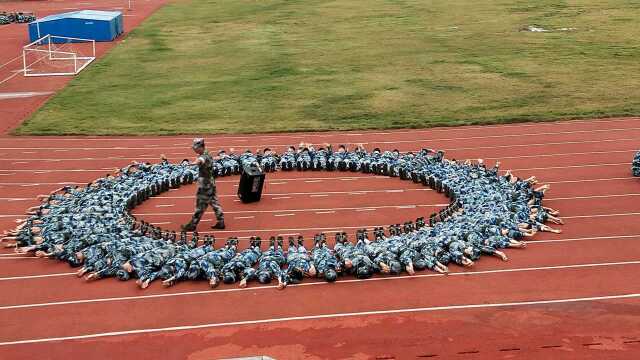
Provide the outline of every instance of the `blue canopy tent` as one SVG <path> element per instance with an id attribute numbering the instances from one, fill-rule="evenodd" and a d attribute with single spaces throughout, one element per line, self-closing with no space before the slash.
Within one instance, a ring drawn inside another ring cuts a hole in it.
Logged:
<path id="1" fill-rule="evenodd" d="M 117 11 L 108 11 L 83 10 L 51 15 L 37 20 L 29 24 L 29 35 L 31 43 L 47 35 L 94 40 L 97 41 L 112 41 L 118 36 L 123 33 L 123 17 L 121 12 Z"/>

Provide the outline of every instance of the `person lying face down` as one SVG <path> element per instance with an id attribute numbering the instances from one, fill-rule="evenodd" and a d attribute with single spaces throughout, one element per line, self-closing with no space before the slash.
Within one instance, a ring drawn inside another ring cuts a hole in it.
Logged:
<path id="1" fill-rule="evenodd" d="M 314 264 L 312 262 L 308 252 L 304 245 L 304 241 L 302 236 L 298 236 L 297 244 L 292 236 L 289 239 L 289 246 L 287 252 L 287 262 L 286 283 L 298 283 L 302 281 L 304 277 L 315 277 L 316 271 Z"/>
<path id="2" fill-rule="evenodd" d="M 190 280 L 195 280 L 203 277 L 208 280 L 211 288 L 217 287 L 222 279 L 222 269 L 228 262 L 236 256 L 237 252 L 237 246 L 238 242 L 237 238 L 229 238 L 224 247 L 214 251 L 209 252 L 202 257 L 190 264 L 187 276 Z"/>
<path id="3" fill-rule="evenodd" d="M 289 146 L 287 150 L 280 158 L 280 164 L 279 164 L 282 170 L 288 171 L 292 170 L 295 166 L 297 157 L 297 153 L 295 147 L 293 146 Z"/>
<path id="4" fill-rule="evenodd" d="M 133 236 L 126 239 L 118 239 L 104 243 L 99 243 L 81 251 L 69 257 L 68 261 L 73 264 L 85 264 L 76 274 L 80 277 L 87 273 L 84 280 L 89 281 L 115 276 L 121 280 L 128 280 L 131 274 L 122 269 L 123 265 L 129 261 L 137 254 L 141 254 L 166 245 L 165 242 L 141 236 Z M 89 251 L 85 250 L 93 249 Z"/>
<path id="5" fill-rule="evenodd" d="M 251 271 L 253 267 L 257 262 L 261 254 L 260 247 L 255 244 L 250 244 L 250 247 L 237 254 L 224 265 L 222 269 L 222 278 L 224 283 L 229 284 L 234 283 L 246 277 Z M 246 282 L 240 284 L 241 288 L 246 286 Z"/>
<path id="6" fill-rule="evenodd" d="M 248 281 L 257 279 L 262 284 L 269 284 L 273 278 L 277 279 L 278 283 L 278 289 L 284 289 L 286 286 L 286 273 L 282 270 L 282 266 L 286 263 L 286 260 L 282 244 L 276 245 L 275 238 L 271 236 L 268 249 L 262 253 L 258 261 L 258 265 L 257 269 L 249 269 L 241 281 L 245 286 Z M 259 239 L 255 246 L 260 246 Z"/>
<path id="7" fill-rule="evenodd" d="M 207 254 L 214 251 L 213 243 L 208 243 L 195 248 L 184 248 L 174 257 L 164 264 L 160 272 L 159 277 L 165 281 L 162 282 L 164 286 L 173 286 L 178 281 L 183 280 L 188 278 L 188 272 L 192 263 L 196 263 Z"/>
<path id="8" fill-rule="evenodd" d="M 396 253 L 390 250 L 386 237 L 377 235 L 375 241 L 371 242 L 364 233 L 360 232 L 357 237 L 366 243 L 365 249 L 366 253 L 380 269 L 380 272 L 387 274 L 399 274 L 402 270 L 402 266 Z"/>
<path id="9" fill-rule="evenodd" d="M 381 270 L 369 257 L 366 252 L 366 245 L 364 237 L 361 237 L 355 245 L 351 244 L 346 240 L 340 243 L 336 243 L 334 249 L 336 256 L 341 262 L 341 267 L 346 271 L 361 279 L 368 278 L 372 276 L 376 272 Z"/>
<path id="10" fill-rule="evenodd" d="M 265 169 L 265 171 L 270 172 L 276 171 L 276 168 L 279 162 L 278 156 L 269 148 L 265 148 L 263 151 L 262 155 L 259 160 L 260 160 L 260 164 L 263 169 Z"/>
<path id="11" fill-rule="evenodd" d="M 335 282 L 338 274 L 341 270 L 339 262 L 332 250 L 327 245 L 326 236 L 323 234 L 317 234 L 314 238 L 315 245 L 312 251 L 311 257 L 313 264 L 317 271 L 317 275 L 319 278 L 323 278 L 328 282 Z"/>
<path id="12" fill-rule="evenodd" d="M 122 269 L 128 273 L 137 275 L 138 280 L 136 282 L 143 289 L 147 288 L 152 281 L 159 277 L 161 268 L 167 261 L 176 256 L 180 249 L 178 246 L 171 244 L 167 244 L 166 246 L 154 249 L 138 255 L 136 255 L 128 262 L 122 265 Z"/>
<path id="13" fill-rule="evenodd" d="M 450 256 L 452 261 L 459 265 L 469 267 L 473 266 L 474 262 L 469 258 L 474 256 L 474 247 L 458 239 L 455 240 L 450 242 L 448 248 Z"/>

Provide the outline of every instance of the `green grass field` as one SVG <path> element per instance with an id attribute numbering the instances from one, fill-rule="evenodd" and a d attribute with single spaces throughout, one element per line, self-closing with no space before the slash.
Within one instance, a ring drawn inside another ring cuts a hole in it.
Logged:
<path id="1" fill-rule="evenodd" d="M 161 9 L 104 58 L 90 66 L 21 127 L 16 134 L 154 134 L 267 132 L 341 129 L 404 128 L 640 114 L 640 1 L 606 0 L 553 1 L 549 0 L 432 0 L 219 0 L 177 1 Z M 524 27 L 534 24 L 553 31 L 545 32 L 520 31 Z"/>

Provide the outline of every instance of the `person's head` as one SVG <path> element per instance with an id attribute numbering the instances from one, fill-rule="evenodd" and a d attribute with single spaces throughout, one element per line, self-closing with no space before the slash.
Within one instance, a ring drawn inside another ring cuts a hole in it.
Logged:
<path id="1" fill-rule="evenodd" d="M 360 279 L 364 279 L 369 278 L 372 276 L 372 270 L 367 266 L 362 266 L 357 268 L 356 277 Z"/>
<path id="2" fill-rule="evenodd" d="M 393 260 L 389 262 L 389 265 L 391 274 L 400 274 L 402 270 L 402 265 L 399 261 Z"/>
<path id="3" fill-rule="evenodd" d="M 262 284 L 267 284 L 271 282 L 271 274 L 267 271 L 261 271 L 258 275 L 258 281 Z"/>
<path id="4" fill-rule="evenodd" d="M 417 259 L 413 264 L 415 269 L 418 270 L 423 270 L 426 268 L 426 264 L 425 260 L 421 259 Z"/>
<path id="5" fill-rule="evenodd" d="M 192 148 L 195 153 L 199 155 L 201 155 L 204 153 L 205 149 L 205 144 L 204 139 L 200 138 L 195 138 L 193 141 Z"/>
<path id="6" fill-rule="evenodd" d="M 197 280 L 200 275 L 201 270 L 199 264 L 198 264 L 194 262 L 190 266 L 187 273 L 187 278 L 190 280 Z"/>
<path id="7" fill-rule="evenodd" d="M 327 269 L 324 274 L 325 280 L 328 282 L 335 282 L 337 278 L 337 274 L 336 270 L 332 269 Z"/>
<path id="8" fill-rule="evenodd" d="M 288 149 L 289 152 L 295 152 L 295 150 L 296 150 L 294 146 L 289 146 Z"/>
<path id="9" fill-rule="evenodd" d="M 264 155 L 267 155 L 271 154 L 271 149 L 267 147 L 267 148 L 264 149 L 263 152 Z"/>
<path id="10" fill-rule="evenodd" d="M 223 275 L 223 282 L 226 284 L 231 284 L 235 282 L 236 280 L 235 274 L 232 272 L 225 272 Z"/>
<path id="11" fill-rule="evenodd" d="M 73 267 L 77 267 L 81 265 L 82 262 L 79 260 L 75 253 L 73 253 L 69 255 L 67 259 L 68 263 Z"/>
<path id="12" fill-rule="evenodd" d="M 130 279 L 130 274 L 126 271 L 121 269 L 116 272 L 116 277 L 121 281 L 126 281 Z"/>
<path id="13" fill-rule="evenodd" d="M 304 276 L 304 274 L 302 270 L 298 268 L 294 268 L 296 269 L 291 270 L 289 274 L 290 281 L 291 280 L 295 282 L 302 281 Z"/>
<path id="14" fill-rule="evenodd" d="M 344 145 L 339 145 L 338 152 L 342 153 L 346 151 L 346 146 Z"/>

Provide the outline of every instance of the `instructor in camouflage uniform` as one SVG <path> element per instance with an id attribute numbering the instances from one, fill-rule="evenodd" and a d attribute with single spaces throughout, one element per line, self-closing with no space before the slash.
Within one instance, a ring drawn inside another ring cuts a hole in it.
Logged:
<path id="1" fill-rule="evenodd" d="M 192 150 L 198 155 L 195 162 L 190 165 L 198 166 L 198 177 L 197 181 L 198 187 L 196 197 L 196 209 L 190 222 L 182 226 L 182 230 L 187 231 L 191 231 L 195 230 L 202 216 L 209 205 L 213 208 L 217 219 L 217 223 L 211 227 L 214 229 L 223 229 L 225 228 L 223 211 L 218 199 L 216 192 L 216 188 L 215 181 L 213 177 L 213 159 L 205 147 L 204 139 L 197 138 L 193 140 Z"/>

